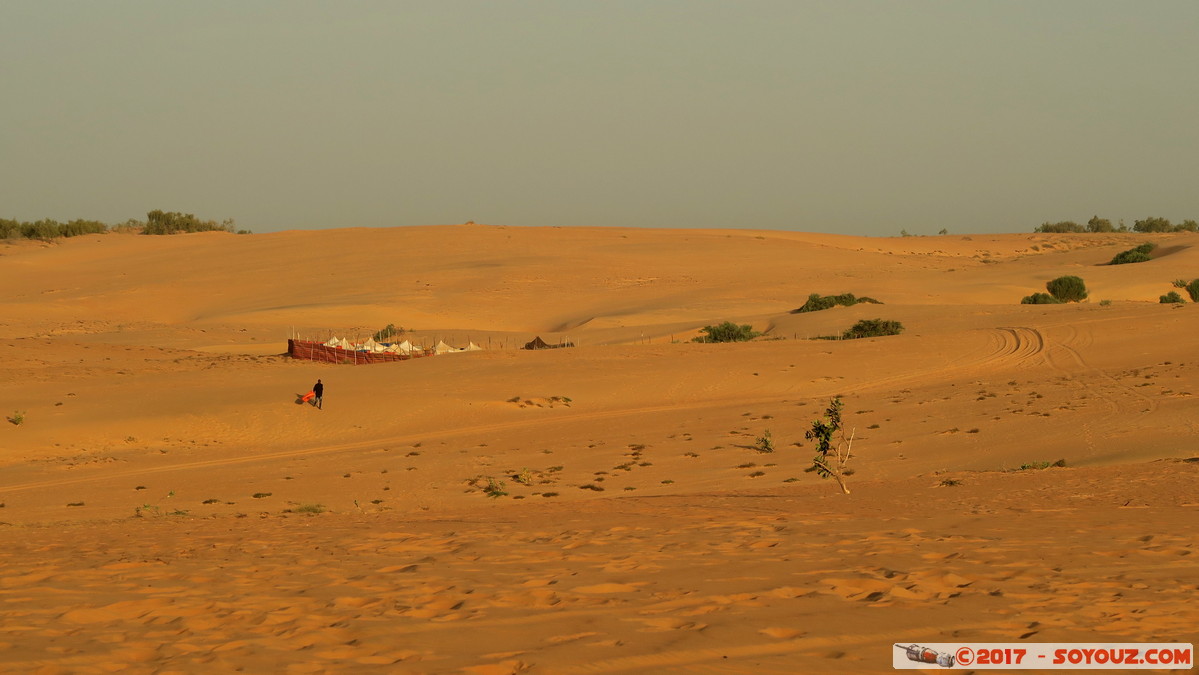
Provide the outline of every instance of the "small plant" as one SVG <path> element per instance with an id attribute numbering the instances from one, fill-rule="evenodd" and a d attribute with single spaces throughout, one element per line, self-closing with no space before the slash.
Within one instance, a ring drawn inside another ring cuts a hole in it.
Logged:
<path id="1" fill-rule="evenodd" d="M 1193 302 L 1199 303 L 1199 279 L 1194 279 L 1186 287 L 1186 289 Z"/>
<path id="2" fill-rule="evenodd" d="M 755 448 L 758 452 L 765 453 L 774 453 L 774 448 L 770 430 L 766 429 L 762 436 L 758 437 L 755 442 Z"/>
<path id="3" fill-rule="evenodd" d="M 1046 283 L 1046 287 L 1049 293 L 1055 298 L 1062 302 L 1078 302 L 1087 298 L 1088 294 L 1084 282 L 1080 277 L 1068 275 L 1056 278 Z"/>
<path id="4" fill-rule="evenodd" d="M 834 478 L 844 494 L 851 494 L 844 480 L 851 472 L 846 468 L 851 455 L 853 438 L 856 428 L 846 437 L 842 423 L 842 413 L 843 403 L 840 397 L 835 397 L 831 401 L 823 417 L 813 422 L 810 429 L 805 435 L 807 439 L 816 441 L 817 445 L 816 453 L 813 458 L 811 470 L 815 471 L 821 478 Z"/>
<path id="5" fill-rule="evenodd" d="M 1184 304 L 1185 302 L 1184 298 L 1175 291 L 1171 291 L 1167 294 L 1160 296 L 1159 302 L 1163 304 Z"/>
<path id="6" fill-rule="evenodd" d="M 324 505 L 317 503 L 307 504 L 298 506 L 291 511 L 295 513 L 316 514 L 324 513 L 327 509 Z"/>
<path id="7" fill-rule="evenodd" d="M 592 490 L 597 492 L 604 491 L 603 487 L 593 484 L 588 484 L 580 485 L 580 489 Z"/>
<path id="8" fill-rule="evenodd" d="M 388 324 L 387 326 L 374 334 L 373 339 L 377 342 L 387 342 L 392 338 L 403 334 L 406 331 L 402 328 L 397 327 L 393 324 Z"/>
<path id="9" fill-rule="evenodd" d="M 900 322 L 891 320 L 873 319 L 868 320 L 864 319 L 859 321 L 853 326 L 845 331 L 842 335 L 843 340 L 897 335 L 903 331 L 904 327 Z"/>
<path id="10" fill-rule="evenodd" d="M 1031 470 L 1042 470 L 1050 468 L 1058 468 L 1066 466 L 1066 462 L 1064 459 L 1060 459 L 1055 462 L 1042 461 L 1026 463 L 1021 465 L 1018 470 L 1022 471 Z"/>
<path id="11" fill-rule="evenodd" d="M 467 481 L 468 485 L 474 488 L 480 489 L 487 497 L 497 499 L 500 497 L 509 495 L 505 489 L 506 485 L 503 481 L 498 481 L 490 476 L 479 475 Z"/>
<path id="12" fill-rule="evenodd" d="M 1187 288 L 1188 281 L 1184 279 L 1177 279 L 1172 282 L 1173 287 L 1179 289 L 1183 289 Z"/>
<path id="13" fill-rule="evenodd" d="M 13 414 L 7 417 L 7 421 L 14 425 L 21 425 L 25 419 L 25 415 L 24 411 L 14 411 Z"/>
<path id="14" fill-rule="evenodd" d="M 1151 261 L 1150 252 L 1156 248 L 1156 244 L 1148 242 L 1132 249 L 1119 253 L 1110 261 L 1109 265 L 1115 265 L 1146 262 Z"/>
<path id="15" fill-rule="evenodd" d="M 705 335 L 693 338 L 693 342 L 710 343 L 718 343 L 748 341 L 758 337 L 761 333 L 754 331 L 751 325 L 739 325 L 726 321 L 718 325 L 705 326 L 701 330 Z"/>
<path id="16" fill-rule="evenodd" d="M 259 492 L 252 494 L 252 498 L 256 499 L 260 499 L 273 496 L 271 492 Z"/>
<path id="17" fill-rule="evenodd" d="M 822 296 L 816 293 L 811 293 L 804 305 L 791 311 L 791 313 L 804 313 L 824 310 L 839 306 L 852 306 L 859 303 L 882 304 L 879 300 L 868 297 L 856 297 L 852 292 L 838 295 Z"/>
<path id="18" fill-rule="evenodd" d="M 1104 299 L 1099 302 L 1100 307 L 1106 307 L 1111 306 L 1112 302 L 1112 300 L 1108 299 Z"/>
<path id="19" fill-rule="evenodd" d="M 527 468 L 523 468 L 520 472 L 512 475 L 512 479 L 517 482 L 524 485 L 532 485 L 533 477 L 531 470 Z"/>
<path id="20" fill-rule="evenodd" d="M 1047 293 L 1035 293 L 1025 297 L 1021 300 L 1021 304 L 1061 304 L 1062 301 Z"/>
<path id="21" fill-rule="evenodd" d="M 961 485 L 962 483 L 960 480 L 947 478 L 942 480 L 939 485 L 941 487 L 951 487 Z"/>
<path id="22" fill-rule="evenodd" d="M 135 517 L 144 517 L 144 513 L 148 512 L 160 517 L 162 513 L 160 505 L 163 500 L 175 497 L 175 491 L 171 490 L 158 502 L 153 504 L 147 503 L 135 508 Z M 180 513 L 176 511 L 172 515 Z"/>

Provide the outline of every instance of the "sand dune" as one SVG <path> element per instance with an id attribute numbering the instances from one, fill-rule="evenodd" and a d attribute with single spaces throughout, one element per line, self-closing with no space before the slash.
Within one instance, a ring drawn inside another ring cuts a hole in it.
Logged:
<path id="1" fill-rule="evenodd" d="M 1196 433 L 1199 428 L 1199 312 L 1156 300 L 1199 271 L 1199 241 L 1193 234 L 1005 235 L 869 238 L 786 232 L 467 226 L 256 234 L 96 235 L 54 243 L 0 243 L 0 412 L 21 422 L 0 424 L 0 672 L 410 672 L 415 673 L 884 672 L 894 642 L 1195 641 Z M 390 322 L 410 329 L 413 340 L 483 344 L 480 352 L 361 367 L 297 362 L 282 356 L 287 335 L 366 337 Z M 855 437 L 851 496 L 805 471 L 813 450 L 803 433 L 838 394 Z M 1084 277 L 1091 297 L 1082 304 L 1027 306 L 1018 301 L 1064 273 Z M 692 344 L 701 327 L 729 319 L 767 333 L 750 344 Z M 864 318 L 899 319 L 907 329 L 899 337 L 822 341 Z M 792 315 L 812 292 L 865 294 L 885 303 Z M 1147 240 L 1160 245 L 1150 263 L 1108 267 L 1111 256 Z M 323 411 L 295 403 L 318 376 L 328 385 Z M 535 335 L 579 345 L 541 353 L 515 349 Z M 773 454 L 753 448 L 767 429 L 776 441 Z M 1061 459 L 1066 468 L 1025 469 Z M 487 498 L 489 479 L 506 495 Z"/>

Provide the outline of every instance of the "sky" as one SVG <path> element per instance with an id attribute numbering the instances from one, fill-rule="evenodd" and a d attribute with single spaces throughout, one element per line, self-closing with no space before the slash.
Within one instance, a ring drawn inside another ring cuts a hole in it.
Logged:
<path id="1" fill-rule="evenodd" d="M 88 218 L 117 224 L 155 209 L 184 212 L 258 231 L 478 223 L 497 225 L 745 228 L 878 235 L 1030 231 L 1043 222 L 1090 219 L 1199 218 L 1199 1 L 1031 0 L 1027 1 L 559 0 L 302 1 L 6 0 L 0 4 L 0 217 L 22 220 Z"/>

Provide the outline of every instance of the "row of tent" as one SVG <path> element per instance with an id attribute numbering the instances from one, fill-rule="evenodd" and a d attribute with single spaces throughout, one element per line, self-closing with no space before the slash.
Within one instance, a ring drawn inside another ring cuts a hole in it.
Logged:
<path id="1" fill-rule="evenodd" d="M 414 345 L 407 339 L 399 343 L 386 343 L 378 342 L 371 338 L 362 343 L 351 343 L 344 338 L 335 337 L 322 344 L 328 347 L 350 351 L 374 353 L 388 353 L 404 355 L 421 354 L 428 351 L 420 345 Z M 431 349 L 431 353 L 438 355 L 442 354 L 475 351 L 483 350 L 471 340 L 466 348 L 454 348 L 443 341 L 439 340 L 435 346 Z"/>

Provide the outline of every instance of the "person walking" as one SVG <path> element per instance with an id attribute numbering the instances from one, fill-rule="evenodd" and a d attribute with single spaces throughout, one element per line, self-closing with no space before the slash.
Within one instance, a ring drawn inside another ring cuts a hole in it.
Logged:
<path id="1" fill-rule="evenodd" d="M 313 386 L 312 391 L 315 394 L 313 402 L 318 409 L 322 409 L 324 387 L 322 382 L 319 378 Z"/>

